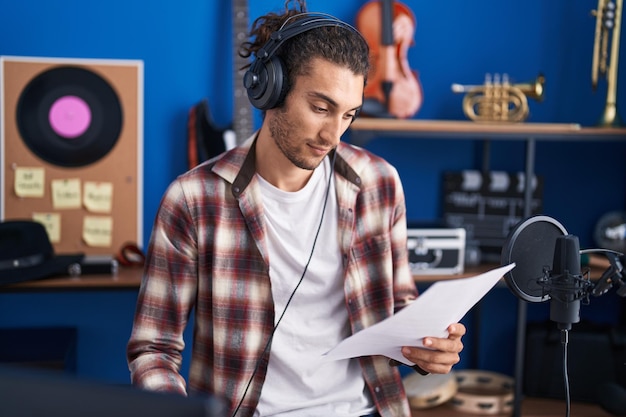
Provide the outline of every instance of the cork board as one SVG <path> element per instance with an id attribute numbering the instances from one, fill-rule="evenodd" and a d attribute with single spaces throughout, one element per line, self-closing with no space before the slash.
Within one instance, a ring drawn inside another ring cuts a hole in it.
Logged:
<path id="1" fill-rule="evenodd" d="M 2 220 L 19 219 L 33 219 L 44 223 L 57 254 L 83 252 L 88 255 L 114 255 L 126 242 L 142 245 L 143 143 L 143 62 L 133 60 L 99 60 L 2 56 L 0 60 L 0 88 L 2 93 L 0 104 L 1 201 L 0 214 Z"/>

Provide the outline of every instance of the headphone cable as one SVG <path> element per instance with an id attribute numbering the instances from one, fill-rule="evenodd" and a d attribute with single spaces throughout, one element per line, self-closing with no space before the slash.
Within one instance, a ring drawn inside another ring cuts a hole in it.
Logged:
<path id="1" fill-rule="evenodd" d="M 301 276 L 297 284 L 290 295 L 280 316 L 273 328 L 271 333 L 259 358 L 256 363 L 254 370 L 246 385 L 244 392 L 232 416 L 235 417 L 241 406 L 251 385 L 251 383 L 259 368 L 261 360 L 269 348 L 270 345 L 278 326 L 282 320 L 297 290 L 303 281 L 313 256 L 317 241 L 322 227 L 330 190 L 331 183 L 334 172 L 334 168 L 337 151 L 335 147 L 331 163 L 331 167 L 325 194 L 321 217 L 314 239 L 311 251 Z"/>

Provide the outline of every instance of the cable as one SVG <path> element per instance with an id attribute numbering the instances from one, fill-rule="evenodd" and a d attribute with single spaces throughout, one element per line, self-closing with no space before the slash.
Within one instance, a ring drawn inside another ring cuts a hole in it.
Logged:
<path id="1" fill-rule="evenodd" d="M 561 342 L 563 346 L 563 366 L 564 386 L 565 390 L 566 412 L 565 417 L 570 417 L 570 407 L 571 403 L 570 396 L 570 388 L 569 386 L 567 350 L 568 350 L 568 329 L 561 329 Z"/>
<path id="2" fill-rule="evenodd" d="M 301 276 L 297 284 L 288 299 L 282 313 L 276 323 L 259 358 L 256 363 L 254 370 L 246 385 L 244 392 L 232 416 L 235 417 L 241 406 L 246 396 L 252 381 L 258 370 L 263 356 L 267 352 L 278 326 L 282 320 L 297 290 L 303 281 L 313 256 L 317 241 L 319 235 L 322 227 L 327 204 L 330 191 L 330 187 L 334 172 L 334 166 L 337 152 L 335 148 L 331 163 L 331 168 L 329 176 L 320 220 L 314 239 L 311 251 Z"/>

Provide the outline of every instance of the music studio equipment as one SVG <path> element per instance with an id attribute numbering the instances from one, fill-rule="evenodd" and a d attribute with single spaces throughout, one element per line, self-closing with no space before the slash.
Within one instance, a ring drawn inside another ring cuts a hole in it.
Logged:
<path id="1" fill-rule="evenodd" d="M 462 104 L 464 114 L 471 120 L 485 122 L 520 122 L 526 120 L 529 114 L 528 96 L 538 101 L 543 101 L 545 76 L 540 73 L 533 82 L 514 84 L 510 83 L 508 74 L 486 74 L 484 85 L 463 85 L 456 83 L 452 84 L 452 91 L 456 93 L 465 93 Z"/>
<path id="2" fill-rule="evenodd" d="M 246 73 L 243 80 L 249 99 L 253 106 L 261 110 L 267 110 L 275 107 L 282 102 L 288 89 L 289 82 L 285 65 L 281 58 L 275 55 L 278 49 L 288 40 L 304 32 L 321 27 L 340 27 L 362 36 L 354 27 L 328 14 L 312 12 L 293 16 L 286 20 L 282 27 L 271 35 L 266 44 L 255 53 L 255 59 Z"/>
<path id="3" fill-rule="evenodd" d="M 411 408 L 418 409 L 425 409 L 432 408 L 447 402 L 457 393 L 458 389 L 457 379 L 454 371 L 446 374 L 432 374 L 422 375 L 416 372 L 409 374 L 403 378 L 402 382 Z"/>
<path id="4" fill-rule="evenodd" d="M 526 216 L 524 209 L 527 203 L 530 210 L 529 215 L 540 214 L 543 210 L 543 197 L 544 181 L 542 176 L 534 175 L 527 181 L 525 172 L 464 170 L 460 171 L 445 171 L 442 176 L 443 214 L 444 224 L 450 228 L 462 228 L 466 229 L 465 265 L 500 262 L 502 247 L 510 230 Z M 531 191 L 530 201 L 525 203 L 525 189 L 528 181 Z"/>
<path id="5" fill-rule="evenodd" d="M 610 127 L 622 126 L 623 122 L 619 115 L 617 107 L 617 88 L 619 44 L 623 6 L 623 0 L 599 0 L 597 8 L 591 12 L 596 18 L 596 22 L 592 62 L 592 90 L 596 91 L 599 75 L 605 76 L 607 81 L 607 92 L 604 110 L 599 120 L 599 126 Z"/>
<path id="6" fill-rule="evenodd" d="M 550 319 L 558 324 L 559 329 L 571 330 L 571 325 L 580 321 L 579 312 L 581 299 L 588 301 L 590 295 L 599 296 L 615 285 L 619 289 L 624 286 L 623 275 L 623 267 L 619 261 L 620 253 L 606 249 L 594 249 L 580 250 L 577 236 L 568 234 L 563 225 L 553 218 L 537 214 L 522 221 L 512 229 L 502 250 L 502 264 L 516 263 L 516 268 L 505 275 L 505 281 L 510 290 L 518 297 L 529 302 L 537 302 L 550 301 Z M 587 273 L 581 273 L 580 256 L 580 254 L 600 253 L 607 257 L 611 265 L 597 282 L 592 282 Z"/>
<path id="7" fill-rule="evenodd" d="M 407 56 L 408 50 L 414 43 L 416 20 L 414 12 L 402 2 L 390 0 L 372 0 L 365 3 L 359 10 L 356 17 L 356 27 L 366 40 L 370 48 L 370 70 L 367 77 L 368 81 L 364 89 L 364 98 L 362 114 L 366 116 L 404 119 L 414 116 L 422 106 L 423 100 L 423 90 L 417 71 L 411 70 Z M 394 39 L 394 27 L 403 21 L 405 25 L 401 35 Z"/>
<path id="8" fill-rule="evenodd" d="M 231 126 L 224 128 L 217 126 L 212 118 L 208 99 L 204 99 L 192 106 L 188 113 L 187 131 L 188 135 L 187 153 L 188 157 L 188 167 L 192 168 L 209 159 L 244 142 L 253 132 L 253 112 L 243 85 L 243 77 L 248 60 L 239 55 L 239 48 L 242 40 L 247 38 L 248 18 L 248 0 L 233 0 L 232 5 L 232 22 L 233 26 L 232 35 L 233 73 L 233 96 L 234 106 Z"/>
<path id="9" fill-rule="evenodd" d="M 466 413 L 485 415 L 507 415 L 513 410 L 514 391 L 513 393 L 514 379 L 506 375 L 495 372 L 479 370 L 461 370 L 455 372 L 455 376 L 458 386 L 458 390 L 453 396 L 450 403 L 452 407 L 458 411 Z"/>
<path id="10" fill-rule="evenodd" d="M 594 242 L 600 247 L 613 250 L 619 252 L 626 253 L 626 212 L 620 211 L 611 211 L 601 216 L 594 228 Z"/>
<path id="11" fill-rule="evenodd" d="M 409 223 L 407 231 L 407 241 L 409 264 L 412 274 L 417 275 L 432 275 L 455 274 L 463 273 L 464 267 L 466 240 L 466 231 L 463 227 L 456 228 L 436 227 L 425 225 L 413 225 Z"/>
<path id="12" fill-rule="evenodd" d="M 594 249 L 580 250 L 577 236 L 569 234 L 563 225 L 553 218 L 542 215 L 536 215 L 523 220 L 512 229 L 503 246 L 501 260 L 503 264 L 515 263 L 517 267 L 503 276 L 508 287 L 518 298 L 528 302 L 537 302 L 550 301 L 550 320 L 556 323 L 561 335 L 561 343 L 563 347 L 564 377 L 567 411 L 569 416 L 569 384 L 567 374 L 567 356 L 568 332 L 574 323 L 580 322 L 580 309 L 581 301 L 589 303 L 590 295 L 596 297 L 607 293 L 610 288 L 616 287 L 618 295 L 625 296 L 623 264 L 619 261 L 623 254 L 609 249 Z M 611 264 L 596 282 L 590 279 L 589 270 L 581 272 L 581 254 L 597 253 L 605 255 Z"/>

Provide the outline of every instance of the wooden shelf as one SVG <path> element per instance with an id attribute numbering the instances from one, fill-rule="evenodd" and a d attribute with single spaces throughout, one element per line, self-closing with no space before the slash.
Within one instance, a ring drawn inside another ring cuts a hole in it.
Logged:
<path id="1" fill-rule="evenodd" d="M 413 278 L 416 283 L 430 283 L 443 280 L 467 278 L 475 276 L 496 268 L 502 266 L 498 264 L 481 264 L 476 266 L 470 266 L 465 268 L 463 273 L 455 274 L 414 274 Z M 583 274 L 588 268 L 590 280 L 598 280 L 610 265 L 604 256 L 594 254 L 589 257 L 589 264 L 582 267 Z"/>
<path id="2" fill-rule="evenodd" d="M 140 285 L 143 269 L 141 268 L 125 268 L 121 267 L 117 274 L 100 274 L 86 275 L 78 277 L 57 277 L 38 280 L 3 286 L 0 286 L 0 292 L 24 292 L 46 290 L 44 291 L 57 290 L 64 290 L 129 289 L 138 289 Z"/>
<path id="3" fill-rule="evenodd" d="M 415 283 L 428 283 L 443 280 L 466 278 L 472 277 L 488 271 L 492 269 L 496 268 L 501 265 L 493 264 L 480 264 L 482 265 L 465 267 L 463 273 L 453 274 L 414 274 L 413 276 Z"/>
<path id="4" fill-rule="evenodd" d="M 57 277 L 25 282 L 11 285 L 0 286 L 0 292 L 22 292 L 46 290 L 73 290 L 106 289 L 138 289 L 141 283 L 143 268 L 126 268 L 122 267 L 116 275 L 106 274 L 101 274 L 85 275 L 81 277 Z M 423 274 L 413 275 L 415 283 L 430 283 L 443 280 L 466 278 L 475 276 L 501 266 L 497 264 L 480 264 L 482 265 L 466 267 L 463 273 L 455 274 Z M 601 259 L 591 267 L 591 279 L 598 278 L 608 266 Z"/>
<path id="5" fill-rule="evenodd" d="M 521 417 L 557 417 L 564 416 L 566 408 L 565 401 L 539 398 L 525 398 L 521 403 Z M 447 403 L 430 409 L 412 410 L 412 417 L 467 417 L 469 414 L 458 411 Z M 577 402 L 571 404 L 570 412 L 570 417 L 612 417 L 612 415 L 596 405 L 588 403 Z M 489 414 L 494 417 L 510 417 L 512 413 L 504 414 Z"/>
<path id="6" fill-rule="evenodd" d="M 453 120 L 384 119 L 360 117 L 350 127 L 352 144 L 363 145 L 375 137 L 392 135 L 402 137 L 421 138 L 480 139 L 522 140 L 533 139 L 573 141 L 580 140 L 601 140 L 605 141 L 626 140 L 626 128 L 584 127 L 574 123 L 489 123 Z"/>

